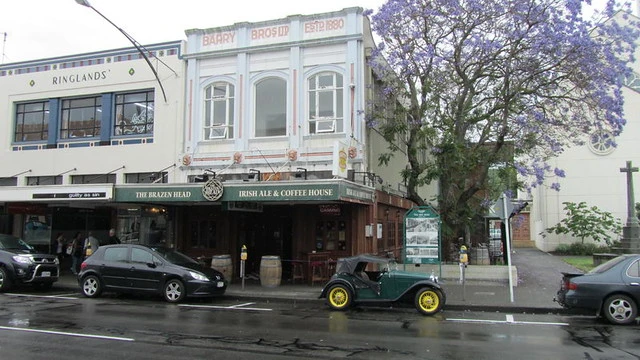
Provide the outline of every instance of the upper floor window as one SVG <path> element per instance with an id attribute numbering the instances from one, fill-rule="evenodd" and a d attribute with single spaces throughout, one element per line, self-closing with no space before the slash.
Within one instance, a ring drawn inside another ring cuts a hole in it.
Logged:
<path id="1" fill-rule="evenodd" d="M 204 140 L 217 139 L 233 138 L 234 116 L 234 85 L 224 82 L 218 82 L 206 87 L 204 93 Z"/>
<path id="2" fill-rule="evenodd" d="M 312 76 L 308 79 L 309 129 L 309 134 L 330 133 L 336 133 L 343 132 L 343 79 L 342 75 L 332 72 L 324 72 Z"/>
<path id="3" fill-rule="evenodd" d="M 116 184 L 116 174 L 90 174 L 88 175 L 71 175 L 71 184 L 100 184 L 107 183 Z"/>
<path id="4" fill-rule="evenodd" d="M 27 186 L 51 185 L 61 185 L 62 183 L 62 176 L 57 175 L 59 176 L 39 176 L 27 177 Z"/>
<path id="5" fill-rule="evenodd" d="M 257 83 L 255 87 L 255 92 L 256 96 L 255 103 L 255 137 L 281 136 L 286 135 L 287 115 L 286 109 L 287 105 L 286 97 L 287 85 L 285 80 L 278 78 L 267 78 Z"/>
<path id="6" fill-rule="evenodd" d="M 154 90 L 119 94 L 115 95 L 115 108 L 116 120 L 114 123 L 114 135 L 121 135 L 146 134 L 153 134 L 154 116 Z"/>
<path id="7" fill-rule="evenodd" d="M 100 136 L 102 108 L 102 96 L 93 96 L 84 98 L 70 99 L 62 100 L 61 116 L 60 137 L 63 139 L 81 137 L 95 137 Z"/>
<path id="8" fill-rule="evenodd" d="M 34 141 L 47 140 L 48 136 L 49 104 L 48 100 L 28 103 L 17 104 L 16 110 L 15 127 L 15 141 Z"/>

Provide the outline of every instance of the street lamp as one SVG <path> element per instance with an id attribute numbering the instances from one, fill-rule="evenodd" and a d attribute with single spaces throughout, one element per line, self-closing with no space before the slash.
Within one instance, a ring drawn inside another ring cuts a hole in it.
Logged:
<path id="1" fill-rule="evenodd" d="M 83 6 L 87 7 L 93 10 L 117 29 L 133 44 L 138 51 L 143 57 L 152 71 L 154 75 L 160 86 L 163 96 L 165 103 L 167 102 L 166 94 L 163 86 L 160 80 L 157 72 L 151 63 L 149 59 L 143 50 L 143 46 L 121 28 L 119 27 L 108 18 L 96 9 L 86 0 L 74 0 L 79 4 Z M 170 67 L 159 59 L 158 60 L 170 69 Z"/>

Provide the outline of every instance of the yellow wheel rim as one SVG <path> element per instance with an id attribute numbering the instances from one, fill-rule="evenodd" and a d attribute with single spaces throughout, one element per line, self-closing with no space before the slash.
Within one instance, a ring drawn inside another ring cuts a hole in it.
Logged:
<path id="1" fill-rule="evenodd" d="M 336 308 L 340 308 L 344 307 L 348 303 L 349 295 L 346 289 L 345 289 L 341 287 L 336 287 L 331 290 L 329 294 L 329 301 L 332 306 Z"/>
<path id="2" fill-rule="evenodd" d="M 426 312 L 433 312 L 438 309 L 440 299 L 436 292 L 431 290 L 429 290 L 422 293 L 419 298 L 419 306 Z"/>

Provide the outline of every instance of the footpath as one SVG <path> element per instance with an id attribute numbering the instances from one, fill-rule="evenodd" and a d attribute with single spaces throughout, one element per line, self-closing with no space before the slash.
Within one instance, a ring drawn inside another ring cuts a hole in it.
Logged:
<path id="1" fill-rule="evenodd" d="M 507 277 L 502 276 L 498 279 L 483 272 L 479 274 L 473 274 L 473 270 L 484 265 L 471 266 L 467 268 L 467 279 L 463 285 L 456 279 L 447 276 L 440 282 L 444 289 L 447 297 L 444 309 L 483 311 L 499 311 L 507 308 L 512 312 L 535 313 L 559 313 L 564 310 L 553 300 L 560 287 L 563 272 L 582 272 L 574 267 L 567 264 L 560 258 L 533 248 L 516 248 L 512 255 L 512 267 L 517 276 L 512 276 L 511 287 Z M 323 285 L 294 284 L 284 283 L 276 287 L 262 287 L 258 281 L 245 279 L 244 288 L 240 279 L 229 285 L 225 296 L 247 300 L 256 299 L 269 299 L 281 301 L 312 301 L 323 303 L 324 299 L 318 299 Z M 64 273 L 54 285 L 54 289 L 62 289 L 80 292 L 75 275 Z"/>

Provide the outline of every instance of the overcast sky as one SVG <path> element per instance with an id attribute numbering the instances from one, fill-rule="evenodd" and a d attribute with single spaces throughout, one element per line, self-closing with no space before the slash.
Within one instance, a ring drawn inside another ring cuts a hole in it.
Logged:
<path id="1" fill-rule="evenodd" d="M 379 0 L 189 0 L 89 0 L 91 5 L 143 45 L 169 41 L 186 39 L 185 30 L 196 28 L 207 28 L 231 25 L 238 22 L 252 22 L 277 19 L 296 14 L 306 15 L 340 10 L 344 8 L 358 6 L 376 11 L 385 1 Z M 130 42 L 110 24 L 89 8 L 77 4 L 75 0 L 0 0 L 0 39 L 2 43 L 0 64 L 112 49 L 131 46 Z"/>
<path id="2" fill-rule="evenodd" d="M 143 45 L 186 39 L 184 30 L 196 28 L 208 28 L 231 25 L 238 22 L 253 22 L 278 19 L 297 14 L 307 15 L 340 10 L 344 8 L 358 6 L 376 11 L 387 0 L 176 0 L 89 0 L 92 6 Z M 62 56 L 132 46 L 123 35 L 91 9 L 77 4 L 75 0 L 0 0 L 0 37 L 1 43 L 0 64 Z M 592 0 L 601 4 L 607 0 Z"/>

